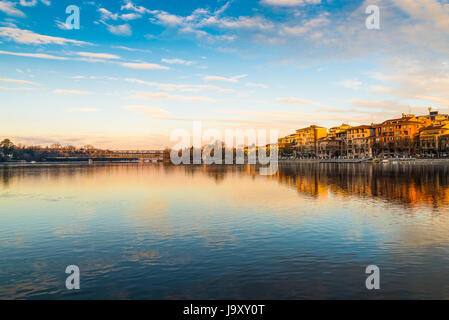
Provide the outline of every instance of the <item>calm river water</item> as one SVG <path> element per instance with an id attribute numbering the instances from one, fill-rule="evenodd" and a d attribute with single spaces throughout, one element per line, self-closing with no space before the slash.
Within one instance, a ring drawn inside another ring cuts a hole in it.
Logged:
<path id="1" fill-rule="evenodd" d="M 283 165 L 276 176 L 264 177 L 250 166 L 188 167 L 131 164 L 60 166 L 13 168 L 0 168 L 0 299 L 310 299 L 449 298 L 449 170 L 445 167 L 370 165 Z M 65 270 L 68 265 L 78 265 L 81 272 L 81 291 L 70 291 L 65 288 Z M 381 273 L 381 290 L 367 291 L 365 268 L 372 264 L 379 266 Z"/>

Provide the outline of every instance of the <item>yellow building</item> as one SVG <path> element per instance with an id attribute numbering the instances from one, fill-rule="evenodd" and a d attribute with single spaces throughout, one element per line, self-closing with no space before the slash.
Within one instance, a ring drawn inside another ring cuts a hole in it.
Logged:
<path id="1" fill-rule="evenodd" d="M 291 135 L 278 139 L 278 144 L 279 148 L 284 148 L 295 145 L 296 143 L 296 136 L 295 134 L 291 134 Z"/>
<path id="2" fill-rule="evenodd" d="M 419 132 L 419 145 L 421 153 L 425 155 L 438 155 L 440 150 L 440 138 L 445 135 L 449 135 L 449 123 L 441 125 L 433 125 L 422 128 Z"/>
<path id="3" fill-rule="evenodd" d="M 418 116 L 417 119 L 419 121 L 425 123 L 429 125 L 443 125 L 449 123 L 449 115 L 445 114 L 440 114 L 439 111 L 432 111 L 432 108 L 429 108 L 429 115 L 422 116 Z"/>
<path id="4" fill-rule="evenodd" d="M 340 125 L 342 126 L 333 127 L 329 129 L 328 134 L 329 137 L 336 137 L 338 133 L 344 132 L 350 129 L 351 127 L 352 126 L 345 124 Z"/>

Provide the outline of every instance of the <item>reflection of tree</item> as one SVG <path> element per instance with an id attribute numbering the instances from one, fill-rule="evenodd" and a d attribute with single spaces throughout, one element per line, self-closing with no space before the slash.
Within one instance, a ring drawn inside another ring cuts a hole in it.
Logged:
<path id="1" fill-rule="evenodd" d="M 0 170 L 0 174 L 3 186 L 5 189 L 9 186 L 12 175 L 12 173 L 11 168 L 4 168 Z"/>
<path id="2" fill-rule="evenodd" d="M 224 171 L 222 166 L 207 166 L 206 169 L 208 176 L 213 178 L 217 184 L 223 182 L 226 176 L 226 171 L 225 169 Z"/>

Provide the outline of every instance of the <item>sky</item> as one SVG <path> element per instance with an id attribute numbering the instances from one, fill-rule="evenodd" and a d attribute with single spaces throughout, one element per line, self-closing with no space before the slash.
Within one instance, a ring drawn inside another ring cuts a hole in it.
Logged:
<path id="1" fill-rule="evenodd" d="M 47 145 L 55 143 L 78 146 L 89 144 L 102 148 L 119 149 L 158 149 L 173 145 L 170 136 L 176 129 L 192 130 L 194 121 L 201 121 L 203 128 L 230 129 L 274 129 L 284 136 L 309 125 L 334 126 L 343 123 L 354 125 L 375 123 L 407 113 L 426 114 L 429 107 L 449 114 L 449 0 L 345 0 L 170 0 L 158 1 L 128 0 L 83 1 L 71 0 L 0 0 L 0 139 L 9 138 L 14 142 L 30 145 Z M 71 5 L 80 7 L 80 29 L 67 29 L 66 8 Z M 380 11 L 380 29 L 368 29 L 366 7 L 376 4 Z"/>

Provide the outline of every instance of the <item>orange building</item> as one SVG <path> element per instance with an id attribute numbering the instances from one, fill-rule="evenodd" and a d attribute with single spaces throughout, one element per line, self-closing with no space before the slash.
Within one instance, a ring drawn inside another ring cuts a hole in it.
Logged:
<path id="1" fill-rule="evenodd" d="M 407 157 L 417 155 L 436 155 L 449 153 L 449 115 L 442 114 L 429 108 L 429 115 L 419 116 L 402 114 L 401 118 L 386 120 L 380 124 L 364 125 L 356 127 L 352 127 L 346 124 L 331 128 L 327 132 L 325 127 L 313 126 L 297 130 L 295 134 L 279 139 L 279 148 L 282 154 L 283 149 L 288 150 L 288 154 L 306 158 L 314 157 L 329 158 L 345 157 L 354 158 L 381 157 Z"/>
<path id="2" fill-rule="evenodd" d="M 426 118 L 419 119 L 413 115 L 407 115 L 403 114 L 401 118 L 388 120 L 380 124 L 374 125 L 375 130 L 374 155 L 388 157 L 413 155 L 415 151 L 420 129 L 430 124 L 430 120 Z"/>

